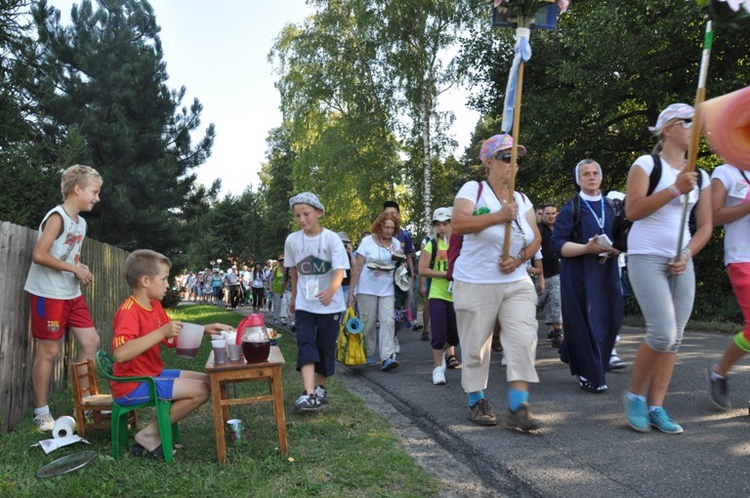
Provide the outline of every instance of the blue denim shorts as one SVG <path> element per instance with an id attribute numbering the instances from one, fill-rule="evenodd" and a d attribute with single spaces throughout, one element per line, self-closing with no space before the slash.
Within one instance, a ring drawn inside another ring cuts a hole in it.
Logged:
<path id="1" fill-rule="evenodd" d="M 174 380 L 180 377 L 181 370 L 177 369 L 164 369 L 159 375 L 154 378 L 158 397 L 159 399 L 170 400 L 173 398 L 173 392 Z M 142 381 L 138 387 L 126 395 L 115 399 L 117 404 L 123 406 L 130 406 L 140 404 L 150 400 L 148 385 L 147 381 Z"/>

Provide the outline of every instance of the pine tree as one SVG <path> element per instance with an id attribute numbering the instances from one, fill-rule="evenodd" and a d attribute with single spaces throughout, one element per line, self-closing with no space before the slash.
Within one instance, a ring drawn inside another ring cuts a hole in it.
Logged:
<path id="1" fill-rule="evenodd" d="M 202 139 L 193 147 L 190 134 L 199 127 L 202 106 L 197 99 L 188 107 L 182 104 L 186 89 L 171 90 L 165 85 L 168 76 L 155 15 L 148 1 L 130 0 L 98 0 L 96 10 L 88 0 L 72 8 L 70 27 L 60 24 L 60 13 L 43 0 L 32 11 L 38 34 L 38 54 L 40 59 L 32 88 L 40 106 L 38 121 L 43 138 L 51 155 L 50 162 L 60 161 L 59 146 L 79 134 L 87 145 L 76 157 L 66 159 L 90 165 L 98 170 L 104 179 L 100 203 L 88 217 L 91 237 L 129 249 L 150 248 L 169 254 L 178 249 L 183 241 L 185 211 L 193 212 L 219 189 L 219 180 L 209 189 L 196 187 L 194 169 L 209 157 L 214 138 L 214 126 L 209 124 Z"/>

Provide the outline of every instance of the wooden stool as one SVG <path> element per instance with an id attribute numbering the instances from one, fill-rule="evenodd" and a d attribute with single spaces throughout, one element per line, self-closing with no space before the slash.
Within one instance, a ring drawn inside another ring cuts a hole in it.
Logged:
<path id="1" fill-rule="evenodd" d="M 113 402 L 111 394 L 100 394 L 95 371 L 94 362 L 90 359 L 81 362 L 73 363 L 71 373 L 76 425 L 76 430 L 79 436 L 85 437 L 86 428 L 99 429 L 111 429 L 111 413 Z M 128 422 L 135 428 L 137 420 L 134 412 Z M 85 417 L 90 414 L 89 418 Z"/>

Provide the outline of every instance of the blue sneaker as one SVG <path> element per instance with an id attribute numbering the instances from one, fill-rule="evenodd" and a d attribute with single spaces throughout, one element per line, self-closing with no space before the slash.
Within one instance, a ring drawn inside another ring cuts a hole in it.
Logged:
<path id="1" fill-rule="evenodd" d="M 623 402 L 628 424 L 631 428 L 639 432 L 648 432 L 651 430 L 651 426 L 648 411 L 645 400 L 641 398 L 629 399 L 627 391 L 623 393 Z"/>
<path id="2" fill-rule="evenodd" d="M 382 363 L 381 367 L 381 371 L 386 372 L 394 369 L 398 367 L 398 362 L 394 359 L 390 357 L 385 359 Z"/>
<path id="3" fill-rule="evenodd" d="M 671 420 L 671 419 L 662 407 L 658 407 L 649 412 L 650 425 L 667 434 L 680 434 L 683 432 L 683 428 L 678 424 Z"/>

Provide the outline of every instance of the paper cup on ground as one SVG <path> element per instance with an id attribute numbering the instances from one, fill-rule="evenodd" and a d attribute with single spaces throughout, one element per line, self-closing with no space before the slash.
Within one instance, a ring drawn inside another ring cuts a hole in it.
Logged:
<path id="1" fill-rule="evenodd" d="M 177 342 L 176 353 L 178 356 L 190 359 L 194 359 L 199 351 L 204 331 L 204 326 L 187 322 L 183 322 L 183 327 L 178 336 L 177 337 Z"/>
<path id="2" fill-rule="evenodd" d="M 218 339 L 216 340 L 212 340 L 212 345 L 214 353 L 214 364 L 222 364 L 226 363 L 227 359 L 227 347 L 226 340 L 222 339 Z"/>
<path id="3" fill-rule="evenodd" d="M 231 443 L 235 445 L 240 445 L 242 440 L 242 433 L 241 420 L 237 419 L 229 419 L 226 424 L 227 425 L 226 429 L 227 435 Z"/>

